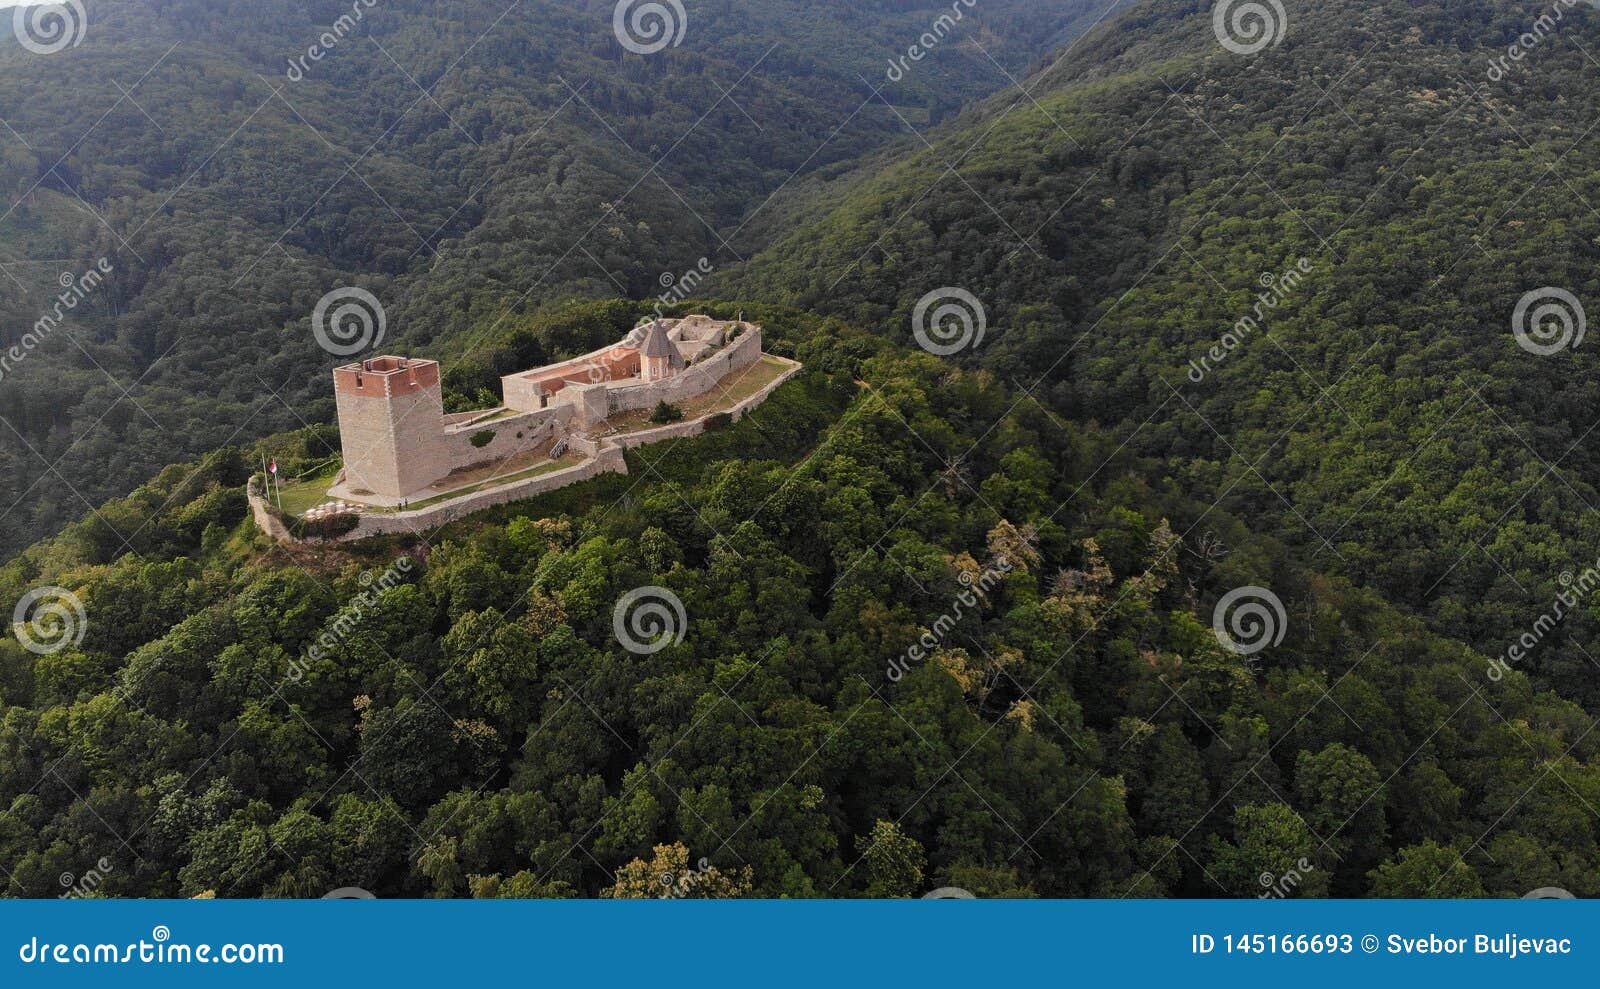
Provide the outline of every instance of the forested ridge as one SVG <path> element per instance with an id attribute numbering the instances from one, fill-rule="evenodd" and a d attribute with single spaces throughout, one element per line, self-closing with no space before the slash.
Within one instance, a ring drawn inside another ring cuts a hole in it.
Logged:
<path id="1" fill-rule="evenodd" d="M 1285 895 L 1519 895 L 1540 885 L 1596 893 L 1592 804 L 1600 795 L 1590 715 L 1516 673 L 1488 682 L 1486 657 L 1430 632 L 1368 592 L 1299 568 L 1242 520 L 1200 503 L 1107 436 L 1068 424 L 986 372 L 963 371 L 832 320 L 762 309 L 776 348 L 804 360 L 808 370 L 743 423 L 705 437 L 632 452 L 634 470 L 481 516 L 426 538 L 305 552 L 271 548 L 246 518 L 239 486 L 256 451 L 232 448 L 167 472 L 106 516 L 155 518 L 140 556 L 119 551 L 87 520 L 0 570 L 7 600 L 44 581 L 75 590 L 90 617 L 80 646 L 43 657 L 0 643 L 4 720 L 0 847 L 13 895 L 56 895 L 58 875 L 108 861 L 100 895 L 314 896 L 353 885 L 387 896 L 918 895 L 951 884 L 984 896 Z M 1221 647 L 1204 606 L 1216 591 L 1249 579 L 1272 583 L 1294 607 L 1285 642 L 1252 661 Z M 626 652 L 613 631 L 613 603 L 641 584 L 678 593 L 689 618 L 682 641 L 648 657 Z M 267 441 L 289 470 L 325 456 L 326 432 L 317 429 Z M 548 343 L 612 316 L 585 306 L 526 327 Z M 940 626 L 939 648 L 919 661 L 911 649 Z M 942 622 L 971 587 L 982 602 Z"/>
<path id="2" fill-rule="evenodd" d="M 991 370 L 1075 421 L 1095 423 L 1183 480 L 1187 491 L 1253 520 L 1322 570 L 1372 588 L 1443 633 L 1500 656 L 1597 555 L 1600 461 L 1596 348 L 1581 344 L 1544 356 L 1520 348 L 1512 329 L 1519 298 L 1550 285 L 1571 293 L 1592 317 L 1600 303 L 1600 153 L 1591 94 L 1600 83 L 1600 14 L 1587 4 L 1329 0 L 1292 6 L 1281 43 L 1244 57 L 1217 44 L 1208 3 L 1146 3 L 1091 36 L 1031 85 L 1032 100 L 1005 93 L 888 168 L 853 177 L 818 211 L 721 288 L 843 315 L 909 339 L 913 303 L 941 286 L 962 286 L 985 304 L 990 328 L 982 344 L 951 358 Z M 1534 665 L 1543 681 L 1592 707 L 1600 700 L 1594 615 L 1582 607 L 1541 643 Z M 1505 56 L 1555 6 L 1561 15 L 1516 62 Z M 1266 307 L 1258 299 L 1304 261 L 1309 272 Z M 1208 358 L 1252 312 L 1260 326 Z"/>
<path id="3" fill-rule="evenodd" d="M 310 320 L 320 297 L 346 285 L 370 289 L 386 309 L 388 344 L 486 339 L 502 320 L 579 296 L 647 296 L 703 258 L 722 268 L 760 247 L 768 197 L 816 171 L 836 167 L 899 136 L 898 114 L 933 121 L 1002 86 L 1103 11 L 1093 0 L 985 0 L 979 30 L 919 63 L 917 73 L 890 87 L 882 82 L 886 57 L 948 8 L 932 0 L 815 5 L 784 0 L 690 3 L 683 43 L 643 58 L 624 49 L 613 32 L 611 6 L 568 0 L 381 0 L 91 0 L 80 45 L 39 55 L 5 37 L 0 62 L 0 350 L 14 346 L 52 307 L 60 275 L 76 276 L 105 257 L 115 270 L 49 340 L 3 374 L 0 439 L 0 553 L 10 554 L 178 459 L 333 416 L 327 372 L 337 361 L 316 345 Z"/>
<path id="4" fill-rule="evenodd" d="M 1077 43 L 1014 53 L 1037 68 L 976 107 L 895 99 L 839 158 L 780 185 L 685 167 L 683 192 L 730 223 L 777 191 L 707 288 L 723 299 L 671 307 L 763 322 L 769 346 L 807 369 L 739 425 L 629 454 L 631 469 L 410 538 L 290 551 L 269 545 L 247 520 L 242 484 L 264 454 L 297 474 L 338 449 L 323 386 L 287 397 L 310 425 L 265 439 L 220 435 L 125 498 L 54 512 L 77 520 L 0 567 L 0 601 L 54 584 L 84 602 L 84 640 L 46 656 L 0 641 L 0 855 L 12 895 L 58 895 L 60 875 L 108 862 L 98 895 L 314 896 L 352 885 L 386 896 L 917 896 L 948 885 L 986 896 L 1519 896 L 1541 887 L 1600 894 L 1594 623 L 1587 600 L 1548 618 L 1595 562 L 1592 345 L 1534 355 L 1511 332 L 1518 298 L 1544 285 L 1598 301 L 1592 91 L 1600 79 L 1600 15 L 1578 5 L 1513 73 L 1487 71 L 1546 6 L 1429 0 L 1293 4 L 1282 41 L 1246 57 L 1219 47 L 1209 3 L 1152 1 L 1112 17 Z M 507 307 L 589 221 L 546 209 L 484 211 L 420 270 L 387 273 L 398 350 L 445 358 L 452 407 L 482 402 L 501 373 L 603 345 L 651 307 L 593 296 L 653 297 L 660 268 L 705 252 L 706 228 L 655 197 L 648 245 L 627 225 L 598 268 L 580 258 L 529 306 Z M 912 333 L 918 300 L 956 286 L 985 309 L 984 339 L 948 357 L 925 354 Z M 683 640 L 643 657 L 620 643 L 613 607 L 639 587 L 667 588 L 685 607 Z M 1281 600 L 1280 639 L 1249 655 L 1227 648 L 1217 603 L 1250 587 Z M 332 246 L 403 235 L 388 221 L 317 231 Z M 321 289 L 283 274 L 302 306 L 271 325 L 302 320 Z M 1507 647 L 1538 628 L 1531 658 L 1501 666 Z M 459 154 L 443 116 L 422 146 Z M 585 144 L 571 151 L 573 169 L 609 160 Z M 174 265 L 211 263 L 198 247 L 173 249 Z M 240 337 L 206 366 L 226 378 Z"/>

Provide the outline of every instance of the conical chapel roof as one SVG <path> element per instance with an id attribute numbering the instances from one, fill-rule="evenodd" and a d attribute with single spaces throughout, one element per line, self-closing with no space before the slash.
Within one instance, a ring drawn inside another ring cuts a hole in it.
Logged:
<path id="1" fill-rule="evenodd" d="M 679 352 L 668 336 L 665 323 L 660 320 L 654 320 L 651 324 L 641 348 L 641 354 L 645 357 L 660 357 L 675 358 L 679 356 Z"/>

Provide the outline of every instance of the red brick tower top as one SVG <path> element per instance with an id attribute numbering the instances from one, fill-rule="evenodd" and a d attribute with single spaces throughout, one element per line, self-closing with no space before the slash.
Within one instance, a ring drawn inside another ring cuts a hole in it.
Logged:
<path id="1" fill-rule="evenodd" d="M 353 396 L 391 398 L 408 395 L 440 386 L 440 367 L 437 361 L 404 358 L 396 356 L 381 356 L 337 368 L 334 372 L 336 392 Z"/>

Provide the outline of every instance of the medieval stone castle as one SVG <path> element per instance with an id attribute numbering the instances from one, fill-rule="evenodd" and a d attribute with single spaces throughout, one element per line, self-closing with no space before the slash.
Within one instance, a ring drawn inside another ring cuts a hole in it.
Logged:
<path id="1" fill-rule="evenodd" d="M 366 505 L 391 507 L 437 494 L 443 480 L 518 457 L 559 456 L 570 446 L 594 452 L 608 429 L 607 420 L 621 413 L 687 401 L 716 388 L 726 377 L 762 359 L 762 330 L 757 324 L 692 316 L 678 320 L 654 320 L 640 326 L 620 343 L 566 362 L 504 376 L 502 407 L 447 415 L 443 408 L 439 362 L 384 355 L 335 369 L 334 379 L 344 462 L 343 475 L 328 494 Z"/>

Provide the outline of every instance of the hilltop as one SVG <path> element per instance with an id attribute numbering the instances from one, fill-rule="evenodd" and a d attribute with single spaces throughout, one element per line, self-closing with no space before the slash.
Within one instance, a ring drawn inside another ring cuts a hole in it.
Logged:
<path id="1" fill-rule="evenodd" d="M 339 360 L 317 344 L 312 317 L 320 299 L 347 286 L 369 291 L 382 307 L 388 344 L 466 350 L 540 309 L 577 297 L 650 297 L 668 279 L 706 264 L 718 269 L 754 253 L 765 202 L 792 180 L 851 161 L 898 138 L 898 114 L 934 121 L 1001 87 L 1106 6 L 1089 0 L 986 0 L 960 39 L 917 63 L 917 72 L 873 99 L 887 61 L 949 9 L 946 2 L 829 3 L 825 17 L 814 3 L 689 4 L 680 43 L 646 55 L 624 48 L 609 7 L 575 0 L 320 2 L 274 0 L 95 0 L 77 46 L 44 55 L 0 44 L 0 353 L 53 309 L 59 283 L 106 261 L 114 273 L 41 345 L 4 371 L 0 397 L 0 554 L 12 553 L 180 458 L 334 417 L 324 375 Z"/>

